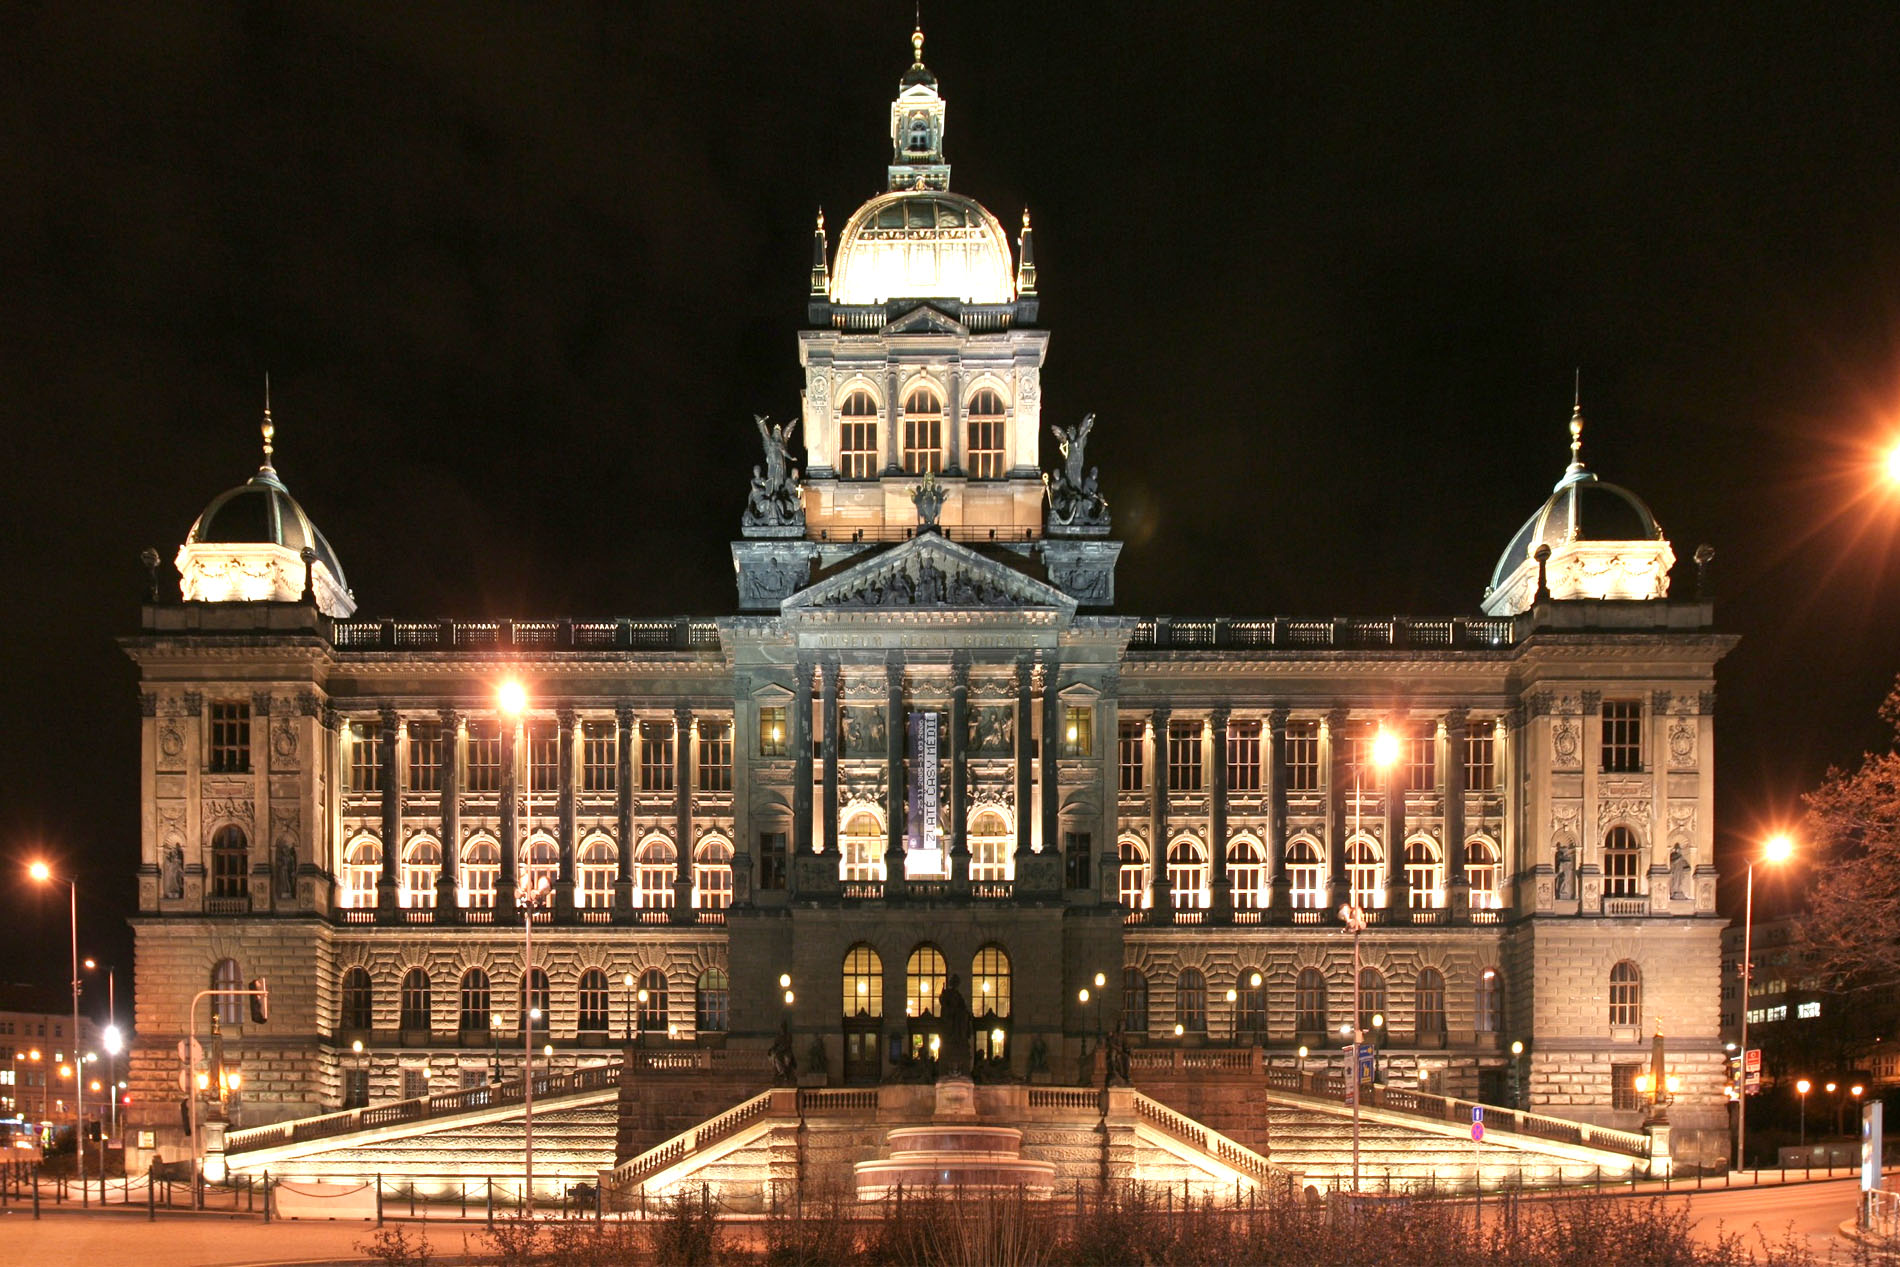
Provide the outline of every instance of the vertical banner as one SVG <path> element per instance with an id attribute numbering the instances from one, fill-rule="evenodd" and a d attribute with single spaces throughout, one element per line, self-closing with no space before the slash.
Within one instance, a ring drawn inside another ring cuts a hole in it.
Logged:
<path id="1" fill-rule="evenodd" d="M 907 849 L 912 853 L 940 850 L 939 819 L 939 715 L 935 712 L 911 712 L 908 718 L 910 745 Z"/>
<path id="2" fill-rule="evenodd" d="M 1878 1191 L 1882 1185 L 1884 1106 L 1882 1100 L 1874 1099 L 1862 1108 L 1861 1140 L 1862 1144 L 1861 1167 L 1861 1187 L 1863 1191 Z"/>

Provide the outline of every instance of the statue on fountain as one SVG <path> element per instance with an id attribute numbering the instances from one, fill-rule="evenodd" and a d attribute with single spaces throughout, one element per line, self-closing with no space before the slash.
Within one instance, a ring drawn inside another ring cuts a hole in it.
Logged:
<path id="1" fill-rule="evenodd" d="M 970 1077 L 973 1057 L 973 1019 L 970 1007 L 959 987 L 960 977 L 952 972 L 939 995 L 939 1013 L 942 1026 L 937 1060 L 938 1078 Z"/>

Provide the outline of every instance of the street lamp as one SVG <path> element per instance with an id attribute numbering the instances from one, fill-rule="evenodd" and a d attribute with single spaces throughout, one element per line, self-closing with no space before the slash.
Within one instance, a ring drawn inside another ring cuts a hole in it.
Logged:
<path id="1" fill-rule="evenodd" d="M 1339 917 L 1353 938 L 1353 1005 L 1350 1025 L 1341 1028 L 1351 1036 L 1351 1066 L 1348 1071 L 1352 1108 L 1352 1150 L 1353 1162 L 1352 1191 L 1357 1195 L 1360 1187 L 1360 1119 L 1359 1050 L 1366 1038 L 1360 1026 L 1361 1012 L 1361 958 L 1360 937 L 1367 925 L 1365 910 L 1350 901 L 1340 906 Z M 1375 769 L 1383 771 L 1396 761 L 1398 754 L 1398 739 L 1393 733 L 1380 726 L 1373 737 L 1370 756 Z M 1354 762 L 1354 805 L 1353 834 L 1356 841 L 1360 834 L 1360 825 L 1363 775 L 1365 763 L 1363 750 Z M 1348 861 L 1348 891 L 1351 892 L 1351 865 Z"/>
<path id="2" fill-rule="evenodd" d="M 1839 1135 L 1842 1129 L 1841 1124 L 1843 1105 L 1837 1094 L 1838 1088 L 1838 1082 L 1830 1081 L 1824 1084 L 1824 1089 L 1835 1106 L 1836 1110 L 1836 1121 L 1835 1134 Z"/>
<path id="3" fill-rule="evenodd" d="M 1795 1088 L 1798 1094 L 1800 1107 L 1800 1132 L 1799 1141 L 1801 1146 L 1805 1148 L 1805 1112 L 1806 1098 L 1812 1087 L 1812 1083 L 1808 1079 L 1804 1078 L 1798 1080 Z"/>
<path id="4" fill-rule="evenodd" d="M 1752 962 L 1752 903 L 1753 871 L 1757 859 L 1751 858 L 1747 864 L 1744 931 L 1744 952 L 1742 968 L 1742 994 L 1740 1040 L 1742 1059 L 1742 1084 L 1737 1103 L 1737 1132 L 1736 1165 L 1738 1169 L 1745 1168 L 1745 1138 L 1748 1085 L 1748 1055 L 1747 1032 L 1749 1010 L 1751 1006 L 1750 989 Z M 1763 843 L 1761 861 L 1778 864 L 1786 862 L 1794 853 L 1794 842 L 1787 833 L 1775 833 Z"/>
<path id="5" fill-rule="evenodd" d="M 76 881 L 67 876 L 70 916 L 73 1016 L 73 1039 L 75 1054 L 75 1066 L 79 1066 L 82 1041 L 80 1026 L 80 1000 L 82 984 L 77 949 L 77 926 Z M 82 1195 L 86 1192 L 85 1173 L 85 1128 L 83 1114 L 83 1076 L 75 1076 L 75 1107 L 77 1174 Z M 29 868 L 30 877 L 37 883 L 46 884 L 56 881 L 51 869 L 45 861 L 34 861 Z"/>

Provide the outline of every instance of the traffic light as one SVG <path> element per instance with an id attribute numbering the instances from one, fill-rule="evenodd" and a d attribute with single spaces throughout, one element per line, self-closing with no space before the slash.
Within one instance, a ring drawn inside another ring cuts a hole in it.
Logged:
<path id="1" fill-rule="evenodd" d="M 269 1001 L 267 979 L 261 976 L 250 982 L 250 989 L 255 992 L 249 996 L 251 1021 L 258 1024 L 265 1024 L 268 1019 Z"/>

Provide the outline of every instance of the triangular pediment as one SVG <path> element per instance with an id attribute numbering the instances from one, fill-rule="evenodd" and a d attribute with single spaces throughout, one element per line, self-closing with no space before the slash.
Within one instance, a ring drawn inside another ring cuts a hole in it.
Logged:
<path id="1" fill-rule="evenodd" d="M 824 609 L 862 610 L 1042 608 L 1073 616 L 1076 602 L 1056 587 L 932 532 L 923 534 L 853 564 L 788 597 L 780 609 L 786 613 Z"/>
<path id="2" fill-rule="evenodd" d="M 882 332 L 886 335 L 939 333 L 966 336 L 970 333 L 967 327 L 946 314 L 928 305 L 920 305 L 887 324 Z"/>

